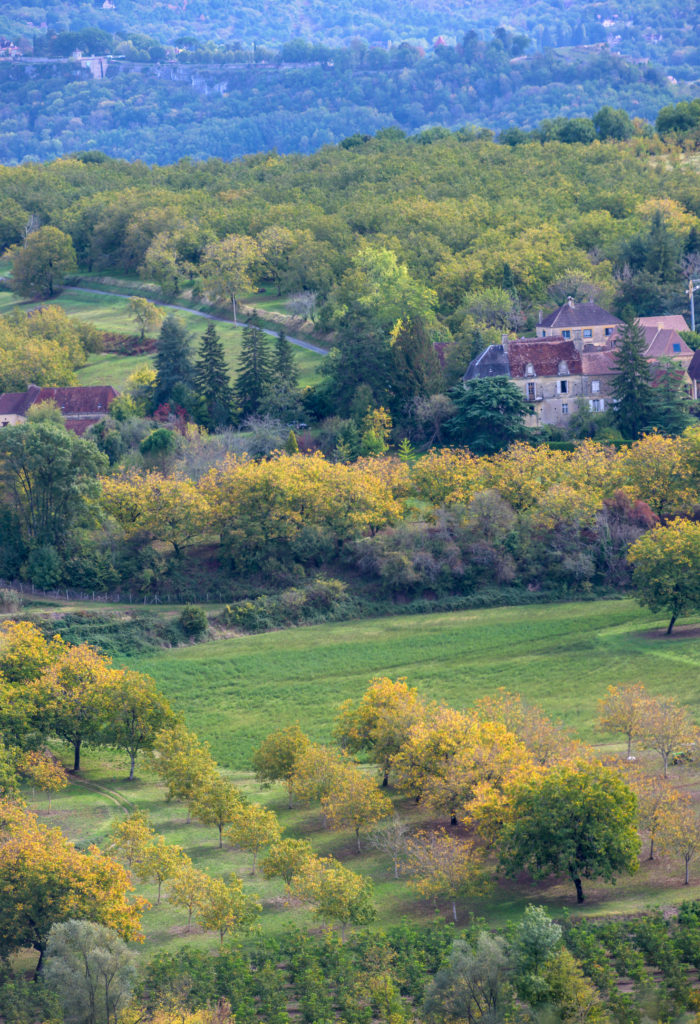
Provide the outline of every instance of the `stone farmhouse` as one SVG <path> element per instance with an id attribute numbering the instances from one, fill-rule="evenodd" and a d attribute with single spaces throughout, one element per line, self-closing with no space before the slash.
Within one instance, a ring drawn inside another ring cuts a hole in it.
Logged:
<path id="1" fill-rule="evenodd" d="M 552 425 L 566 426 L 569 416 L 576 411 L 578 402 L 585 401 L 592 412 L 604 412 L 611 402 L 611 384 L 615 371 L 615 346 L 622 321 L 593 302 L 577 304 L 570 297 L 565 304 L 537 324 L 537 337 L 512 340 L 503 335 L 501 345 L 491 345 L 472 361 L 463 377 L 464 381 L 495 376 L 506 376 L 519 386 L 530 407 L 528 426 Z M 683 317 L 645 317 L 638 321 L 647 342 L 646 357 L 652 364 L 665 357 L 676 359 L 686 375 L 694 354 L 677 332 L 688 329 Z M 697 361 L 698 383 L 700 385 L 700 360 Z"/>
<path id="2" fill-rule="evenodd" d="M 47 401 L 54 401 L 64 417 L 66 427 L 80 436 L 90 427 L 105 417 L 113 400 L 118 396 L 113 386 L 69 387 L 39 387 L 31 384 L 25 392 L 0 394 L 0 427 L 18 424 L 25 420 L 28 409 L 34 405 Z"/>

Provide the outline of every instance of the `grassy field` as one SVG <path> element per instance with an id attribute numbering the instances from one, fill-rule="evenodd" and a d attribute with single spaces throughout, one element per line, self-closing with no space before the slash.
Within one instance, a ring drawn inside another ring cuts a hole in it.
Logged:
<path id="1" fill-rule="evenodd" d="M 74 291 L 64 293 L 53 301 L 64 309 L 68 315 L 80 321 L 92 324 L 102 331 L 129 334 L 135 334 L 135 323 L 128 313 L 128 300 L 111 294 L 96 295 Z M 99 353 L 88 356 L 87 364 L 78 370 L 78 382 L 82 385 L 110 384 L 118 390 L 123 388 L 129 375 L 139 366 L 153 363 L 149 355 L 127 356 L 111 353 Z M 223 322 L 216 325 L 223 344 L 227 360 L 232 373 L 236 371 L 242 338 L 242 328 Z M 316 369 L 323 357 L 296 346 L 295 351 L 302 386 L 316 380 Z M 189 313 L 179 313 L 192 335 L 196 346 L 207 325 L 203 318 Z M 33 306 L 6 291 L 0 291 L 0 314 L 16 308 L 25 309 Z"/>
<path id="2" fill-rule="evenodd" d="M 663 623 L 647 616 L 632 601 L 603 601 L 387 619 L 298 629 L 162 651 L 130 662 L 153 675 L 192 728 L 211 743 L 215 755 L 232 779 L 253 799 L 275 808 L 288 836 L 306 836 L 320 854 L 331 854 L 374 879 L 379 928 L 407 916 L 417 921 L 431 920 L 436 908 L 416 896 L 404 878 L 394 881 L 387 859 L 373 851 L 357 854 L 351 834 L 324 830 L 318 808 L 287 810 L 285 794 L 278 788 L 262 791 L 249 772 L 251 750 L 270 730 L 297 720 L 315 739 L 330 740 L 333 718 L 342 699 L 360 694 L 373 674 L 405 675 L 424 695 L 462 707 L 503 685 L 538 703 L 581 737 L 619 751 L 615 739 L 601 735 L 595 725 L 596 701 L 609 684 L 641 680 L 654 693 L 674 693 L 700 718 L 696 680 L 700 661 L 700 642 L 697 624 L 684 624 L 670 641 L 663 634 Z M 249 856 L 230 849 L 218 850 L 216 829 L 187 823 L 184 806 L 168 802 L 142 758 L 136 783 L 125 782 L 126 758 L 103 751 L 85 752 L 83 779 L 57 797 L 49 816 L 44 797 L 33 802 L 45 822 L 60 825 L 73 840 L 105 845 L 112 820 L 135 807 L 143 808 L 168 841 L 183 846 L 197 865 L 218 876 L 235 870 L 263 903 L 262 929 L 272 934 L 292 922 L 301 927 L 314 923 L 309 911 L 286 906 L 282 883 L 251 876 Z M 556 915 L 567 909 L 589 915 L 632 913 L 653 905 L 677 905 L 682 899 L 700 898 L 700 881 L 683 887 L 681 863 L 642 861 L 638 874 L 612 885 L 589 881 L 583 911 L 575 907 L 574 888 L 566 881 L 550 879 L 537 884 L 497 879 L 489 893 L 461 911 L 478 915 L 494 926 L 506 923 L 531 902 L 545 904 Z M 145 913 L 146 952 L 192 942 L 212 949 L 218 944 L 214 935 L 186 934 L 184 914 L 164 903 Z M 396 809 L 409 823 L 435 825 L 415 803 L 395 795 Z M 671 768 L 677 782 L 696 795 L 700 787 L 699 768 Z M 155 901 L 155 886 L 139 884 L 138 891 Z M 656 770 L 656 755 L 644 754 L 651 770 Z"/>
<path id="3" fill-rule="evenodd" d="M 588 741 L 597 738 L 593 723 L 597 699 L 609 685 L 641 680 L 653 692 L 673 692 L 689 705 L 700 721 L 700 694 L 696 683 L 700 662 L 700 639 L 685 634 L 683 625 L 671 640 L 662 635 L 663 621 L 650 618 L 631 599 L 506 608 L 421 616 L 406 616 L 300 628 L 170 650 L 139 660 L 137 667 L 153 675 L 164 692 L 185 712 L 189 725 L 211 741 L 217 760 L 231 768 L 246 769 L 252 749 L 271 727 L 297 721 L 316 739 L 329 740 L 333 716 L 343 700 L 361 694 L 372 675 L 404 676 L 425 695 L 461 708 L 502 686 L 525 695 Z"/>

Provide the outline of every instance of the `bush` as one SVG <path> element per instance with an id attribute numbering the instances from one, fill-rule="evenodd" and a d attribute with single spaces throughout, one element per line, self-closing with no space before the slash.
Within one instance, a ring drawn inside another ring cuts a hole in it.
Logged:
<path id="1" fill-rule="evenodd" d="M 49 590 L 55 587 L 61 582 L 63 574 L 63 561 L 58 551 L 52 545 L 41 545 L 32 550 L 27 561 L 22 568 L 22 575 L 39 588 Z"/>
<path id="2" fill-rule="evenodd" d="M 179 623 L 181 630 L 188 636 L 193 638 L 202 636 L 207 632 L 208 624 L 206 613 L 200 606 L 192 605 L 186 605 L 180 616 Z"/>
<path id="3" fill-rule="evenodd" d="M 0 612 L 14 614 L 18 612 L 23 606 L 23 600 L 20 594 L 13 590 L 8 588 L 0 588 Z"/>

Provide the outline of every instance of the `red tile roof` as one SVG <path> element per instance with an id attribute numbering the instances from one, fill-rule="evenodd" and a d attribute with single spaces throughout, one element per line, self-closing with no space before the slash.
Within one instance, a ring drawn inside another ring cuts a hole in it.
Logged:
<path id="1" fill-rule="evenodd" d="M 581 373 L 581 356 L 572 341 L 553 337 L 543 339 L 519 339 L 508 344 L 508 355 L 512 378 L 525 378 L 532 375 L 527 374 L 527 365 L 532 364 L 536 376 L 560 376 L 560 365 L 566 362 L 569 375 Z"/>
<path id="2" fill-rule="evenodd" d="M 675 329 L 644 325 L 640 324 L 647 342 L 647 348 L 645 353 L 646 359 L 658 359 L 662 357 L 691 358 L 692 351 Z"/>
<path id="3" fill-rule="evenodd" d="M 0 395 L 0 415 L 11 415 L 24 417 L 31 406 L 46 401 L 54 401 L 65 418 L 67 427 L 77 433 L 83 433 L 85 429 L 106 415 L 117 393 L 112 386 L 68 387 L 40 387 L 31 384 L 27 391 L 19 393 L 5 393 Z M 81 430 L 76 426 L 85 423 Z"/>
<path id="4" fill-rule="evenodd" d="M 584 351 L 581 358 L 583 374 L 591 376 L 604 376 L 616 373 L 616 362 L 615 353 L 608 349 L 589 352 Z"/>
<path id="5" fill-rule="evenodd" d="M 638 323 L 644 327 L 654 327 L 666 328 L 677 331 L 689 331 L 689 326 L 682 315 L 658 315 L 656 316 L 644 317 L 638 318 Z"/>

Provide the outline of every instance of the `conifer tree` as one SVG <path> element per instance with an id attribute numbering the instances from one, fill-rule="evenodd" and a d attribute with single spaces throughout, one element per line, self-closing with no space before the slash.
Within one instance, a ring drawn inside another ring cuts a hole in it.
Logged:
<path id="1" fill-rule="evenodd" d="M 169 403 L 173 406 L 181 405 L 186 408 L 191 401 L 192 395 L 191 390 L 193 371 L 190 336 L 183 323 L 177 316 L 170 314 L 163 322 L 159 336 L 155 359 L 156 375 L 152 403 L 153 409 L 164 403 Z"/>
<path id="2" fill-rule="evenodd" d="M 239 366 L 235 384 L 235 393 L 243 417 L 256 414 L 270 384 L 273 372 L 267 340 L 257 315 L 253 314 L 243 331 L 243 338 Z"/>
<path id="3" fill-rule="evenodd" d="M 612 392 L 614 400 L 614 417 L 617 425 L 625 437 L 635 439 L 641 435 L 652 419 L 654 410 L 655 400 L 652 387 L 650 366 L 645 357 L 646 343 L 642 330 L 636 320 L 630 318 L 621 330 L 616 351 L 616 371 L 612 381 Z"/>
<path id="4" fill-rule="evenodd" d="M 201 420 L 208 429 L 214 429 L 231 424 L 234 395 L 225 359 L 223 347 L 214 325 L 209 323 L 202 338 L 194 371 L 193 383 L 196 394 L 201 403 Z"/>
<path id="5" fill-rule="evenodd" d="M 688 412 L 689 396 L 683 383 L 685 376 L 682 365 L 670 358 L 663 358 L 659 362 L 658 370 L 659 376 L 654 388 L 655 407 L 652 425 L 667 435 L 680 435 L 692 421 Z"/>
<path id="6" fill-rule="evenodd" d="M 281 329 L 275 340 L 274 370 L 282 380 L 286 381 L 290 388 L 294 388 L 298 387 L 298 370 L 292 347 L 284 331 Z"/>

